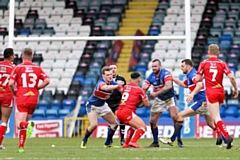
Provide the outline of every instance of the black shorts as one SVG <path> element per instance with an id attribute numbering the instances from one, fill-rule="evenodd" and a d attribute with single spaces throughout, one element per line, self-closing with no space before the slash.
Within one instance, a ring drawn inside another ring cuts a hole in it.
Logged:
<path id="1" fill-rule="evenodd" d="M 118 105 L 114 106 L 109 106 L 113 113 L 115 114 L 115 113 L 118 109 Z"/>

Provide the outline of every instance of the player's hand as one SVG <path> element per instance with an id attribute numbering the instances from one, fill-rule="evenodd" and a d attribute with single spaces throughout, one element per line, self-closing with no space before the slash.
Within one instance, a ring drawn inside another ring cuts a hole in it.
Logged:
<path id="1" fill-rule="evenodd" d="M 119 88 L 120 87 L 124 85 L 124 83 L 125 82 L 121 81 L 119 82 L 118 83 Z"/>
<path id="2" fill-rule="evenodd" d="M 156 96 L 157 98 L 157 93 L 156 92 L 152 92 L 151 94 L 150 92 L 150 96 L 153 100 Z"/>
<path id="3" fill-rule="evenodd" d="M 186 100 L 189 104 L 193 99 L 193 95 L 191 94 L 190 94 L 188 95 L 187 96 Z"/>
<path id="4" fill-rule="evenodd" d="M 234 90 L 233 93 L 234 98 L 237 98 L 239 93 L 238 90 Z"/>
<path id="5" fill-rule="evenodd" d="M 148 85 L 143 85 L 142 88 L 144 90 L 148 90 L 149 86 L 148 88 Z"/>

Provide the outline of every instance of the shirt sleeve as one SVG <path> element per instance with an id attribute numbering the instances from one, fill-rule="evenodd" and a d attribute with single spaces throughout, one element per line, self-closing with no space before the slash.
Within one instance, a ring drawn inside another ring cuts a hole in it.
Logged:
<path id="1" fill-rule="evenodd" d="M 197 74 L 198 74 L 202 76 L 204 75 L 204 64 L 205 63 L 201 62 L 198 68 Z"/>
<path id="2" fill-rule="evenodd" d="M 97 87 L 99 91 L 100 90 L 101 90 L 102 87 L 108 84 L 104 83 L 105 82 L 100 82 Z"/>
<path id="3" fill-rule="evenodd" d="M 16 81 L 17 77 L 17 73 L 19 72 L 17 72 L 18 68 L 17 70 L 18 67 L 15 67 L 12 71 L 9 79 Z"/>
<path id="4" fill-rule="evenodd" d="M 229 74 L 232 73 L 228 65 L 226 65 L 228 64 L 224 62 L 224 66 L 223 70 L 226 76 L 227 75 Z"/>
<path id="5" fill-rule="evenodd" d="M 146 85 L 151 86 L 151 75 L 150 75 L 144 80 L 146 81 L 144 81 Z"/>
<path id="6" fill-rule="evenodd" d="M 186 86 L 188 86 L 188 82 L 186 78 L 183 82 Z"/>
<path id="7" fill-rule="evenodd" d="M 171 73 L 169 71 L 165 71 L 164 82 L 166 82 L 173 79 Z"/>
<path id="8" fill-rule="evenodd" d="M 43 80 L 47 78 L 48 78 L 48 77 L 42 69 L 40 71 L 40 79 Z"/>

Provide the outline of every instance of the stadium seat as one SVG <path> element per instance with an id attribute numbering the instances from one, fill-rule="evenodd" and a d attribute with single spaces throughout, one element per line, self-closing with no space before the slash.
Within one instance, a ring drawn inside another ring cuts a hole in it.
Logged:
<path id="1" fill-rule="evenodd" d="M 238 108 L 234 108 L 232 107 L 225 110 L 225 117 L 233 117 L 231 118 L 235 117 L 235 119 L 238 115 Z"/>
<path id="2" fill-rule="evenodd" d="M 137 108 L 136 113 L 139 117 L 145 117 L 150 116 L 146 114 L 147 112 L 145 111 L 147 111 L 146 107 L 141 107 L 143 108 Z"/>
<path id="3" fill-rule="evenodd" d="M 52 100 L 50 103 L 50 109 L 57 109 L 57 110 L 61 109 L 61 103 L 62 105 L 61 100 L 54 99 L 56 100 Z"/>
<path id="4" fill-rule="evenodd" d="M 59 113 L 59 118 L 63 118 L 71 112 L 67 109 L 60 109 L 58 115 Z"/>
<path id="5" fill-rule="evenodd" d="M 231 99 L 227 101 L 227 107 L 230 108 L 238 108 L 239 107 L 239 103 L 238 100 L 234 99 Z"/>
<path id="6" fill-rule="evenodd" d="M 49 101 L 47 100 L 42 99 L 41 101 L 40 99 L 37 105 L 37 109 L 47 110 L 49 107 Z"/>
<path id="7" fill-rule="evenodd" d="M 46 110 L 46 118 L 49 119 L 54 119 L 58 118 L 58 110 L 56 109 L 50 109 Z"/>
<path id="8" fill-rule="evenodd" d="M 62 108 L 65 109 L 69 109 L 67 110 L 72 111 L 74 109 L 75 105 L 75 101 L 70 99 L 64 99 L 62 102 Z"/>
<path id="9" fill-rule="evenodd" d="M 36 109 L 34 112 L 34 113 L 32 117 L 33 118 L 45 118 L 45 110 L 41 109 Z"/>

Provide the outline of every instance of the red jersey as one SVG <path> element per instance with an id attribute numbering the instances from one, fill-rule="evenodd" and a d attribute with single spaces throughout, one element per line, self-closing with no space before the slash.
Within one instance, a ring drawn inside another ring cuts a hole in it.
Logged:
<path id="1" fill-rule="evenodd" d="M 1 61 L 0 64 L 0 94 L 4 94 L 8 93 L 7 94 L 11 93 L 11 92 L 8 85 L 9 79 L 12 71 L 15 66 L 12 62 L 6 61 Z"/>
<path id="2" fill-rule="evenodd" d="M 206 60 L 200 63 L 197 74 L 201 75 L 202 76 L 204 75 L 206 86 L 206 94 L 209 94 L 219 92 L 224 93 L 224 88 L 222 84 L 224 74 L 228 75 L 229 73 L 230 75 L 231 71 L 226 63 L 222 61 L 215 57 L 211 57 Z"/>
<path id="3" fill-rule="evenodd" d="M 39 80 L 43 80 L 47 78 L 49 78 L 48 77 L 40 67 L 30 62 L 25 62 L 21 64 L 17 66 L 16 66 L 11 75 L 10 78 L 11 79 L 15 81 L 17 87 L 16 98 L 16 102 L 18 103 L 22 103 L 27 102 L 31 104 L 36 104 L 38 100 L 38 94 L 39 94 L 38 90 L 38 86 Z"/>
<path id="4" fill-rule="evenodd" d="M 137 84 L 131 83 L 129 84 L 124 86 L 123 89 L 121 102 L 118 109 L 121 110 L 128 109 L 134 111 L 132 112 L 136 112 L 136 108 L 139 102 L 143 101 L 141 100 L 147 98 L 147 96 L 143 90 L 143 89 L 136 85 Z"/>

